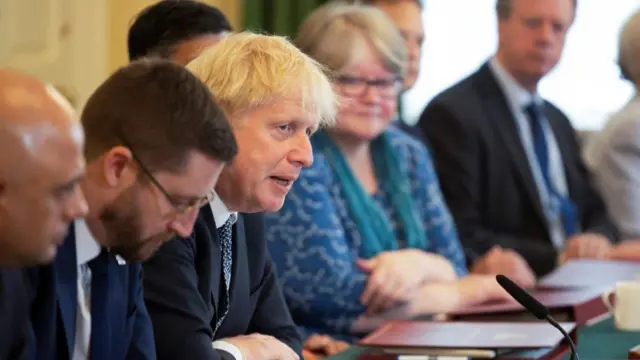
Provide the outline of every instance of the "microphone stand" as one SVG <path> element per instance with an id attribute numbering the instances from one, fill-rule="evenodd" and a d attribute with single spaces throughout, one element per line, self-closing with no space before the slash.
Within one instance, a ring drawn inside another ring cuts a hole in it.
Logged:
<path id="1" fill-rule="evenodd" d="M 578 357 L 574 342 L 573 341 L 567 332 L 558 323 L 550 314 L 546 315 L 546 319 L 549 323 L 560 331 L 568 341 L 571 351 L 571 355 L 570 360 L 579 360 Z"/>

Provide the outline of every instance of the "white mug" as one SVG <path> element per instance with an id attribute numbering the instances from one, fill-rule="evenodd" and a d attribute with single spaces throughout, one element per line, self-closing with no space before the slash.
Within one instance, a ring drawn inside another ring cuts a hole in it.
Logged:
<path id="1" fill-rule="evenodd" d="M 616 328 L 623 330 L 640 330 L 640 281 L 622 281 L 616 283 L 615 288 L 609 290 L 602 295 L 602 300 L 604 304 L 613 314 Z M 614 298 L 614 304 L 612 305 L 611 300 L 612 294 Z"/>

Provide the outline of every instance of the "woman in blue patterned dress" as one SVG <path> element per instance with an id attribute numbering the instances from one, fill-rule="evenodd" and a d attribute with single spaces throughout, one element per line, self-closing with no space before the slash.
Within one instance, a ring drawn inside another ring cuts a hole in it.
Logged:
<path id="1" fill-rule="evenodd" d="M 338 339 L 351 340 L 370 331 L 389 318 L 405 318 L 447 311 L 474 303 L 505 296 L 491 276 L 467 276 L 464 257 L 452 218 L 443 200 L 429 152 L 421 143 L 392 125 L 404 69 L 405 51 L 401 35 L 382 12 L 372 7 L 330 3 L 316 10 L 301 27 L 295 42 L 302 50 L 332 71 L 334 84 L 340 98 L 337 127 L 313 134 L 314 165 L 303 171 L 289 193 L 281 211 L 267 215 L 266 237 L 275 266 L 294 319 L 305 335 L 322 334 Z"/>

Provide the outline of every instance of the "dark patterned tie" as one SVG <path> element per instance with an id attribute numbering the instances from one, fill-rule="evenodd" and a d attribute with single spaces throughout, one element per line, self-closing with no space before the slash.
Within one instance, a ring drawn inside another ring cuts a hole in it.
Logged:
<path id="1" fill-rule="evenodd" d="M 229 310 L 230 298 L 230 291 L 229 293 L 232 267 L 232 221 L 231 216 L 220 229 L 217 230 L 221 248 L 222 256 L 222 266 L 225 289 L 225 296 L 221 298 L 219 309 L 220 317 L 219 315 L 214 332 L 218 330 Z"/>

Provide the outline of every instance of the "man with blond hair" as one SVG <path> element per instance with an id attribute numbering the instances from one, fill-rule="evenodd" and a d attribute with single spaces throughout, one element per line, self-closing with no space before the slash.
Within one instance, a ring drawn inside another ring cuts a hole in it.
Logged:
<path id="1" fill-rule="evenodd" d="M 186 66 L 210 88 L 231 124 L 239 147 L 238 156 L 223 172 L 215 189 L 217 195 L 211 203 L 202 207 L 192 235 L 184 240 L 170 242 L 160 248 L 157 255 L 145 264 L 145 298 L 153 323 L 159 359 L 187 358 L 196 360 L 213 359 L 299 359 L 302 347 L 301 340 L 283 297 L 266 247 L 262 224 L 248 228 L 239 214 L 279 210 L 285 196 L 303 168 L 311 165 L 313 160 L 309 136 L 321 126 L 332 122 L 335 116 L 337 100 L 329 81 L 319 65 L 282 37 L 241 33 L 232 35 L 207 50 Z"/>

